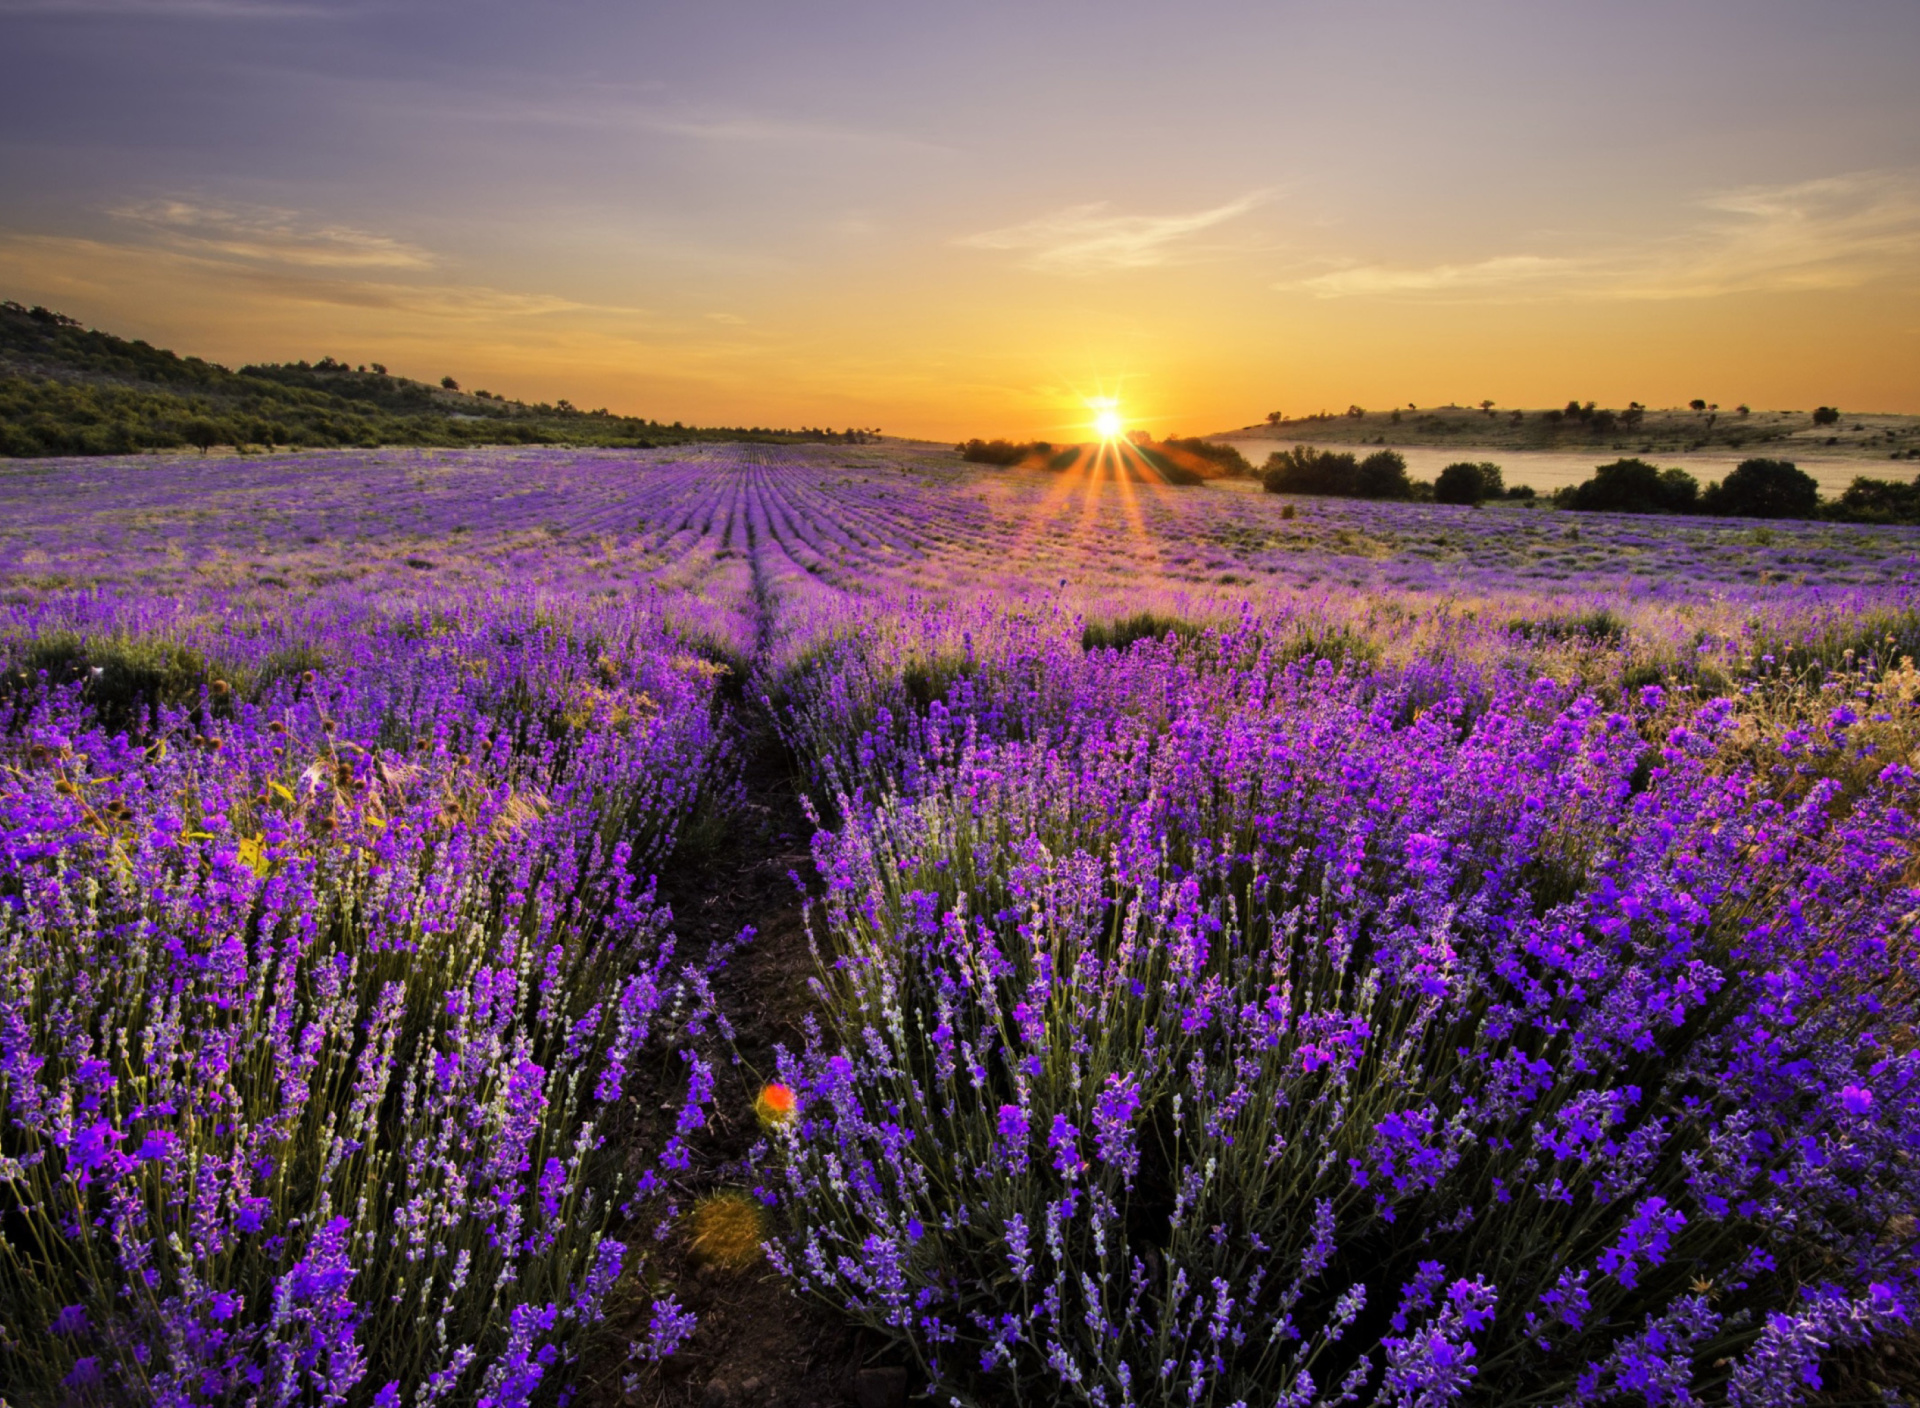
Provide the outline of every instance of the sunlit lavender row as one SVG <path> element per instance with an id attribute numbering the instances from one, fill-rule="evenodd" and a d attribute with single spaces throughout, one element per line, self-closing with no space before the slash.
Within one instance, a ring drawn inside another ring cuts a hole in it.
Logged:
<path id="1" fill-rule="evenodd" d="M 1798 1403 L 1827 1386 L 1892 1392 L 1919 1291 L 1920 1083 L 1914 918 L 1916 534 L 1909 530 L 1310 500 L 964 467 L 950 453 L 850 446 L 620 454 L 511 451 L 41 464 L 0 481 L 0 1097 L 0 1375 L 29 1402 L 557 1402 L 587 1380 L 647 1394 L 692 1327 L 649 1249 L 673 1240 L 726 1032 L 700 955 L 682 952 L 656 889 L 692 819 L 730 807 L 742 730 L 775 727 L 814 806 L 818 1032 L 765 1076 L 791 1095 L 744 1174 L 774 1200 L 770 1255 L 791 1284 L 895 1339 L 938 1402 L 1099 1404 Z"/>

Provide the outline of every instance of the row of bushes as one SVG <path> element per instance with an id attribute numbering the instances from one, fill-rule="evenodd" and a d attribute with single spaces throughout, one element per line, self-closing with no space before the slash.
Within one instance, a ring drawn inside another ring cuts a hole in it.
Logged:
<path id="1" fill-rule="evenodd" d="M 1638 459 L 1623 459 L 1598 467 L 1593 478 L 1555 493 L 1556 505 L 1574 510 L 1640 513 L 1698 513 L 1706 515 L 1771 519 L 1809 519 L 1822 517 L 1843 521 L 1883 523 L 1920 523 L 1920 482 L 1906 483 L 1859 477 L 1835 500 L 1823 500 L 1816 480 L 1791 462 L 1761 458 L 1746 459 L 1722 481 L 1711 482 L 1703 489 L 1684 469 L 1662 469 Z"/>
<path id="2" fill-rule="evenodd" d="M 1460 462 L 1447 466 L 1434 483 L 1410 479 L 1404 457 L 1397 450 L 1379 450 L 1361 459 L 1351 452 L 1330 452 L 1300 445 L 1271 455 L 1260 477 L 1267 493 L 1470 504 L 1498 498 L 1532 499 L 1535 491 L 1523 485 L 1506 488 L 1499 465 L 1488 462 Z"/>
<path id="3" fill-rule="evenodd" d="M 1834 501 L 1823 501 L 1817 482 L 1791 462 L 1761 458 L 1746 459 L 1724 479 L 1702 486 L 1690 473 L 1632 458 L 1599 466 L 1592 478 L 1554 493 L 1554 506 L 1570 510 L 1639 513 L 1683 513 L 1769 519 L 1818 518 L 1877 523 L 1920 523 L 1920 481 L 1911 484 L 1860 477 Z M 1491 499 L 1534 499 L 1534 489 L 1521 485 L 1506 487 L 1498 464 L 1463 461 L 1448 465 L 1432 484 L 1410 479 L 1404 458 L 1394 450 L 1379 450 L 1361 459 L 1351 452 L 1329 452 L 1302 445 L 1271 455 L 1261 476 L 1266 492 L 1474 505 Z"/>

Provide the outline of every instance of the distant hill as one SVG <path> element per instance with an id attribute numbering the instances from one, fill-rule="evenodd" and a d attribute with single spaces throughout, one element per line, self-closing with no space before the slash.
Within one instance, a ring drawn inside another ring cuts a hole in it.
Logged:
<path id="1" fill-rule="evenodd" d="M 1713 451 L 1814 454 L 1872 459 L 1920 459 L 1920 417 L 1819 408 L 1802 411 L 1764 411 L 1713 406 L 1655 409 L 1632 403 L 1623 408 L 1605 408 L 1591 402 L 1573 402 L 1543 410 L 1469 406 L 1378 408 L 1350 407 L 1346 412 L 1274 419 L 1210 437 L 1238 442 L 1270 438 L 1278 442 L 1501 450 L 1604 451 L 1645 455 Z"/>
<path id="2" fill-rule="evenodd" d="M 246 366 L 238 370 L 92 329 L 50 309 L 0 302 L 0 457 L 116 454 L 174 448 L 525 444 L 645 447 L 698 440 L 861 441 L 877 432 L 686 426 L 578 409 L 568 402 L 530 404 L 392 376 L 381 366 L 350 366 L 332 359 Z"/>

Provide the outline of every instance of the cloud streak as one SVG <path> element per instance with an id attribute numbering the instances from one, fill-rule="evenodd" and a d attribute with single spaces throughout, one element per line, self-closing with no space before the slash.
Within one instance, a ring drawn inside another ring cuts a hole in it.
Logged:
<path id="1" fill-rule="evenodd" d="M 1322 298 L 1387 297 L 1440 300 L 1695 299 L 1744 292 L 1814 291 L 1853 288 L 1920 268 L 1920 170 L 1880 170 L 1775 186 L 1741 188 L 1708 194 L 1695 203 L 1701 215 L 1671 235 L 1633 244 L 1621 242 L 1558 254 L 1504 254 L 1479 260 L 1412 266 L 1358 262 L 1274 285 Z"/>
<path id="2" fill-rule="evenodd" d="M 327 18 L 337 17 L 344 7 L 305 3 L 280 3 L 276 0 L 0 0 L 0 18 L 12 17 L 79 18 L 100 16 L 165 19 L 266 19 L 273 20 Z"/>
<path id="3" fill-rule="evenodd" d="M 297 212 L 267 207 L 206 206 L 179 199 L 160 199 L 117 206 L 108 213 L 141 227 L 165 243 L 188 252 L 266 264 L 325 269 L 428 269 L 438 261 L 427 250 L 381 234 L 335 223 L 315 224 L 303 221 Z"/>
<path id="4" fill-rule="evenodd" d="M 1023 223 L 964 237 L 955 242 L 964 247 L 1020 253 L 1023 266 L 1036 271 L 1082 276 L 1190 261 L 1205 252 L 1191 243 L 1192 238 L 1249 212 L 1264 199 L 1264 192 L 1253 192 L 1221 206 L 1186 214 L 1153 216 L 1113 213 L 1108 201 L 1074 206 Z"/>

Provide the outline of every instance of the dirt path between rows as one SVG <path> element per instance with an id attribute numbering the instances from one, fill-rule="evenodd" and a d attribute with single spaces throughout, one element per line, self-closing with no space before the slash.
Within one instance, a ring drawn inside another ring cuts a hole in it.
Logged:
<path id="1" fill-rule="evenodd" d="M 751 928 L 755 936 L 733 952 L 713 979 L 716 1004 L 734 1029 L 738 1064 L 720 1066 L 710 1127 L 693 1138 L 694 1166 L 680 1181 L 692 1198 L 749 1187 L 741 1162 L 759 1135 L 752 1102 L 773 1071 L 776 1043 L 796 1049 L 804 1043 L 803 1018 L 813 1004 L 807 983 L 814 972 L 796 879 L 811 880 L 810 825 L 801 810 L 796 768 L 759 706 L 741 699 L 733 709 L 741 752 L 743 794 L 728 816 L 724 834 L 690 861 L 677 858 L 660 878 L 660 899 L 672 909 L 679 954 L 696 961 Z M 742 1270 L 702 1264 L 680 1236 L 652 1253 L 648 1269 L 700 1318 L 695 1335 L 659 1370 L 647 1374 L 637 1393 L 621 1394 L 618 1373 L 607 1372 L 586 1402 L 654 1408 L 894 1408 L 904 1401 L 904 1383 L 897 1374 L 861 1374 L 862 1370 L 899 1362 L 880 1338 L 859 1330 L 830 1308 L 795 1296 L 762 1257 Z M 621 1346 L 644 1333 L 646 1306 L 629 1307 L 630 1323 L 615 1325 Z"/>

